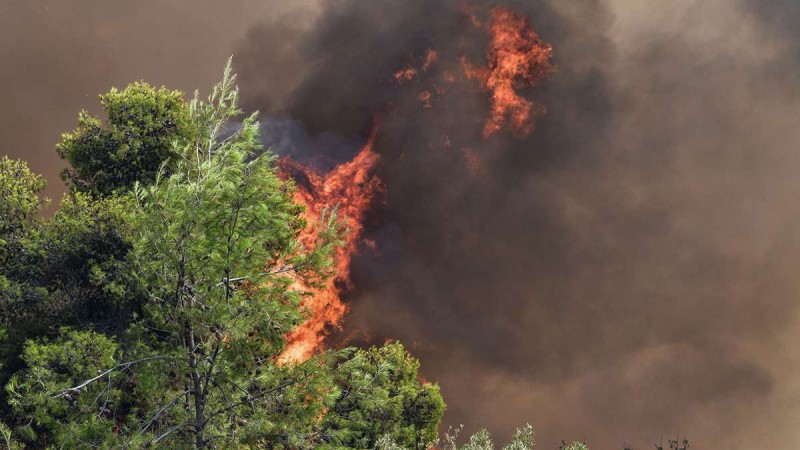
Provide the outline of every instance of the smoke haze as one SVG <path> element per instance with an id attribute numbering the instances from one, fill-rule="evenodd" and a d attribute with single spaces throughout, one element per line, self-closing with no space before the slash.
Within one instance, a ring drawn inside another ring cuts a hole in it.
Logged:
<path id="1" fill-rule="evenodd" d="M 123 88 L 130 82 L 144 80 L 156 86 L 163 85 L 186 92 L 189 98 L 198 87 L 204 92 L 219 78 L 226 59 L 232 54 L 235 42 L 244 36 L 248 28 L 264 21 L 271 21 L 312 4 L 306 0 L 281 1 L 243 0 L 236 7 L 210 0 L 165 2 L 148 0 L 134 2 L 81 0 L 66 2 L 43 0 L 0 0 L 0 88 L 4 105 L 0 110 L 0 151 L 13 157 L 26 159 L 35 171 L 45 175 L 49 181 L 47 194 L 57 200 L 64 189 L 58 175 L 63 166 L 54 149 L 62 133 L 73 130 L 77 125 L 77 113 L 83 108 L 95 114 L 99 112 L 98 95 L 106 92 L 113 86 Z"/>
<path id="2" fill-rule="evenodd" d="M 118 2 L 17 2 L 0 0 L 0 87 L 8 104 L 0 112 L 1 151 L 30 161 L 34 169 L 47 175 L 56 196 L 60 164 L 53 149 L 60 133 L 74 128 L 78 109 L 97 109 L 96 94 L 137 79 L 189 91 L 212 84 L 229 54 L 234 53 L 246 109 L 263 111 L 265 140 L 277 151 L 328 165 L 350 158 L 367 136 L 376 116 L 381 123 L 374 150 L 381 155 L 378 173 L 387 186 L 386 199 L 366 228 L 377 247 L 356 259 L 350 314 L 338 339 L 364 344 L 399 338 L 421 358 L 424 376 L 441 384 L 451 425 L 484 426 L 502 437 L 527 421 L 535 427 L 540 446 L 551 449 L 562 439 L 583 439 L 596 449 L 650 446 L 662 436 L 688 436 L 694 448 L 793 448 L 799 440 L 800 398 L 797 309 L 800 250 L 799 116 L 800 8 L 792 1 L 635 2 L 612 0 L 470 2 L 479 12 L 498 4 L 529 17 L 534 30 L 553 48 L 555 72 L 525 93 L 546 111 L 526 138 L 503 132 L 482 138 L 489 98 L 474 81 L 461 76 L 446 86 L 440 81 L 449 73 L 460 73 L 462 55 L 476 65 L 486 64 L 487 34 L 471 22 L 460 1 L 405 1 L 245 2 L 236 7 L 213 2 L 139 2 L 136 7 Z M 420 67 L 428 49 L 437 50 L 438 60 L 405 84 L 393 75 L 408 66 Z M 422 102 L 422 91 L 435 93 Z"/>

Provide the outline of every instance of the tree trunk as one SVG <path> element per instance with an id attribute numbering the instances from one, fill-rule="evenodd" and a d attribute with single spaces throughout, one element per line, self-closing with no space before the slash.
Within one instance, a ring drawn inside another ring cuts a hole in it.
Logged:
<path id="1" fill-rule="evenodd" d="M 191 372 L 192 382 L 192 388 L 194 397 L 195 411 L 194 427 L 195 431 L 195 448 L 200 449 L 205 447 L 204 429 L 206 422 L 204 414 L 205 402 L 205 396 L 199 371 L 197 367 L 197 362 L 195 341 L 193 331 L 189 327 L 187 341 L 190 346 L 189 351 L 189 364 Z"/>

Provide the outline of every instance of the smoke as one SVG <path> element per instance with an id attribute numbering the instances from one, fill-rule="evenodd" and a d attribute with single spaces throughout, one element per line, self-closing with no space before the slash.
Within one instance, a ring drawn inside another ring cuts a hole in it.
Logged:
<path id="1" fill-rule="evenodd" d="M 362 343 L 400 338 L 421 358 L 425 377 L 440 382 L 448 405 L 447 423 L 486 426 L 501 437 L 526 421 L 535 426 L 541 447 L 551 448 L 562 439 L 585 439 L 595 448 L 648 447 L 662 436 L 687 435 L 695 448 L 793 448 L 799 440 L 797 299 L 800 240 L 798 213 L 798 61 L 798 8 L 793 0 L 724 0 L 659 2 L 519 0 L 470 2 L 481 20 L 490 6 L 500 4 L 527 16 L 542 39 L 553 46 L 555 72 L 524 93 L 546 109 L 527 138 L 501 132 L 482 138 L 490 101 L 477 82 L 462 76 L 461 56 L 477 67 L 485 64 L 489 37 L 458 1 L 249 1 L 235 7 L 217 2 L 52 2 L 0 1 L 0 91 L 7 104 L 0 111 L 2 152 L 31 161 L 34 170 L 47 174 L 54 197 L 62 190 L 56 176 L 61 164 L 52 149 L 60 133 L 73 129 L 79 109 L 97 112 L 96 94 L 138 79 L 190 91 L 216 81 L 226 58 L 233 52 L 247 109 L 263 111 L 266 141 L 274 150 L 327 167 L 350 158 L 365 140 L 376 116 L 382 122 L 374 147 L 381 156 L 378 174 L 387 186 L 385 203 L 367 224 L 367 236 L 378 244 L 355 260 L 351 311 L 340 338 Z M 402 84 L 393 75 L 412 66 L 419 73 Z M 423 71 L 429 49 L 439 58 Z"/>
<path id="2" fill-rule="evenodd" d="M 686 435 L 699 448 L 747 448 L 786 445 L 797 441 L 791 418 L 800 411 L 791 399 L 799 386 L 789 378 L 798 362 L 787 345 L 795 337 L 798 239 L 795 174 L 800 163 L 792 148 L 797 136 L 796 84 L 784 69 L 795 66 L 797 50 L 790 24 L 779 11 L 794 7 L 773 2 L 769 15 L 758 6 L 724 1 L 641 4 L 589 1 L 574 2 L 472 2 L 478 12 L 498 3 L 530 17 L 535 30 L 554 48 L 555 73 L 528 93 L 547 110 L 527 139 L 500 132 L 484 140 L 481 135 L 490 101 L 477 85 L 463 76 L 448 85 L 441 79 L 460 70 L 460 57 L 485 65 L 488 39 L 459 2 L 328 2 L 307 32 L 276 31 L 272 24 L 257 26 L 239 46 L 242 84 L 250 108 L 298 121 L 306 141 L 364 139 L 376 114 L 382 122 L 374 147 L 381 155 L 379 174 L 389 188 L 379 221 L 367 230 L 379 249 L 357 259 L 352 309 L 343 334 L 357 342 L 380 342 L 390 337 L 413 345 L 427 378 L 440 381 L 449 407 L 448 422 L 488 427 L 502 436 L 526 420 L 536 425 L 542 445 L 579 437 L 600 448 L 650 445 L 661 436 Z M 315 145 L 323 158 L 346 159 L 347 153 Z M 401 84 L 393 74 L 410 67 L 417 71 Z M 439 57 L 425 72 L 420 69 L 430 49 Z M 291 74 L 295 86 L 284 91 L 286 74 Z"/>
<path id="3" fill-rule="evenodd" d="M 4 105 L 0 110 L 0 151 L 13 157 L 27 160 L 35 172 L 44 174 L 49 181 L 47 195 L 57 200 L 64 189 L 58 175 L 63 166 L 54 149 L 61 135 L 77 127 L 77 113 L 83 109 L 95 114 L 101 113 L 97 96 L 115 86 L 122 89 L 130 82 L 144 80 L 157 86 L 164 85 L 187 92 L 189 98 L 197 87 L 204 92 L 219 78 L 226 60 L 232 53 L 235 42 L 243 37 L 251 27 L 263 21 L 272 21 L 303 8 L 305 17 L 313 17 L 317 11 L 312 0 L 293 0 L 291 4 L 277 0 L 242 0 L 236 7 L 210 0 L 179 0 L 168 2 L 146 0 L 137 2 L 78 0 L 71 2 L 0 0 L 0 90 Z"/>

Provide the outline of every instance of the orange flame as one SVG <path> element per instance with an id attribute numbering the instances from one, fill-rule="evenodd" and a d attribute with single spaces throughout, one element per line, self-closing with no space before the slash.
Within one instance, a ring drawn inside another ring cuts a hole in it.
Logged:
<path id="1" fill-rule="evenodd" d="M 372 173 L 379 156 L 372 150 L 378 127 L 374 127 L 368 141 L 353 160 L 339 165 L 325 175 L 285 157 L 279 163 L 284 175 L 298 180 L 294 200 L 306 206 L 307 228 L 303 230 L 299 238 L 304 245 L 310 247 L 318 240 L 317 226 L 325 209 L 336 206 L 349 231 L 344 244 L 334 254 L 335 276 L 321 287 L 298 286 L 309 293 L 303 304 L 311 314 L 309 319 L 287 335 L 288 345 L 278 359 L 281 364 L 303 362 L 322 348 L 330 327 L 339 325 L 348 308 L 341 296 L 352 288 L 350 262 L 362 242 L 369 248 L 375 245 L 363 239 L 363 226 L 367 211 L 383 188 L 382 181 Z M 531 27 L 527 19 L 503 7 L 491 8 L 488 20 L 484 23 L 479 20 L 476 8 L 466 8 L 463 12 L 468 15 L 473 25 L 487 31 L 491 38 L 486 67 L 476 68 L 464 57 L 459 60 L 467 78 L 478 80 L 482 89 L 490 94 L 491 108 L 483 130 L 485 138 L 506 127 L 515 135 L 524 137 L 532 131 L 536 117 L 544 113 L 546 108 L 521 96 L 517 91 L 523 87 L 531 87 L 554 69 L 549 62 L 552 55 L 552 47 L 543 42 Z M 433 69 L 441 57 L 437 50 L 429 49 L 423 58 L 417 60 L 419 68 L 411 65 L 394 73 L 393 78 L 400 84 L 421 79 L 421 74 Z M 436 96 L 444 94 L 448 89 L 435 84 L 419 91 L 417 97 L 423 108 L 430 109 Z M 470 173 L 477 176 L 481 170 L 480 156 L 468 146 L 462 149 Z M 448 84 L 455 82 L 455 75 L 443 66 L 439 78 Z M 445 135 L 445 149 L 451 146 L 450 138 Z"/>
<path id="2" fill-rule="evenodd" d="M 419 75 L 419 71 L 414 66 L 410 66 L 403 69 L 396 71 L 393 76 L 397 82 L 401 84 L 410 81 Z M 422 61 L 422 66 L 421 68 L 422 72 L 426 72 L 439 58 L 438 52 L 432 49 L 428 49 L 424 58 Z"/>
<path id="3" fill-rule="evenodd" d="M 310 313 L 310 318 L 287 336 L 288 345 L 277 361 L 281 363 L 298 363 L 306 360 L 322 348 L 329 326 L 337 326 L 348 309 L 341 295 L 353 287 L 350 277 L 350 260 L 357 251 L 362 235 L 366 211 L 383 189 L 382 181 L 371 173 L 380 156 L 372 150 L 377 130 L 376 126 L 365 145 L 353 160 L 339 165 L 329 172 L 323 175 L 286 157 L 281 160 L 279 164 L 285 175 L 304 178 L 302 183 L 298 181 L 294 200 L 306 207 L 305 214 L 308 224 L 299 237 L 302 244 L 312 246 L 317 239 L 319 230 L 317 226 L 326 208 L 337 207 L 340 220 L 344 221 L 348 232 L 344 238 L 345 242 L 334 254 L 335 277 L 329 280 L 321 287 L 302 287 L 310 293 L 302 304 Z"/>
<path id="4" fill-rule="evenodd" d="M 491 35 L 491 50 L 488 56 L 488 67 L 476 69 L 463 57 L 461 61 L 466 77 L 480 80 L 482 88 L 491 94 L 491 110 L 483 131 L 484 139 L 506 126 L 517 136 L 526 136 L 533 130 L 535 117 L 544 113 L 546 108 L 519 95 L 516 88 L 521 83 L 530 87 L 553 70 L 549 62 L 552 55 L 552 47 L 542 41 L 532 28 L 527 19 L 503 7 L 494 7 L 491 11 L 489 20 L 484 26 Z M 481 25 L 474 16 L 470 14 L 474 24 Z"/>

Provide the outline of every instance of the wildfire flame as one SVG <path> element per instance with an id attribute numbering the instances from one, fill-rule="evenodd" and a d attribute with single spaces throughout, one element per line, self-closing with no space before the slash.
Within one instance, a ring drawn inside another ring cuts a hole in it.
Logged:
<path id="1" fill-rule="evenodd" d="M 508 125 L 513 134 L 524 137 L 532 131 L 535 117 L 544 113 L 546 108 L 519 95 L 516 88 L 521 84 L 529 87 L 554 70 L 549 62 L 552 55 L 552 47 L 542 41 L 532 28 L 527 18 L 523 17 L 504 7 L 493 7 L 487 24 L 482 24 L 471 14 L 473 23 L 484 27 L 491 34 L 491 50 L 488 55 L 488 63 L 486 68 L 475 69 L 466 59 L 462 57 L 462 66 L 467 77 L 480 80 L 482 88 L 491 94 L 491 110 L 483 131 L 484 139 Z"/>
<path id="2" fill-rule="evenodd" d="M 344 238 L 345 242 L 334 254 L 334 267 L 336 275 L 321 287 L 301 286 L 310 293 L 302 304 L 310 312 L 310 318 L 287 336 L 288 345 L 279 358 L 280 363 L 298 363 L 306 360 L 322 348 L 328 327 L 338 325 L 348 309 L 341 295 L 353 287 L 350 277 L 350 260 L 357 250 L 362 237 L 365 214 L 383 188 L 381 180 L 371 173 L 380 156 L 372 150 L 377 128 L 375 126 L 366 144 L 352 160 L 339 165 L 329 172 L 323 175 L 286 157 L 278 163 L 285 174 L 296 179 L 302 177 L 302 182 L 298 182 L 294 197 L 295 201 L 306 207 L 305 214 L 308 224 L 299 237 L 300 243 L 311 247 L 317 240 L 319 230 L 317 226 L 326 208 L 336 207 L 340 218 L 348 230 Z"/>
<path id="3" fill-rule="evenodd" d="M 486 67 L 475 67 L 464 55 L 459 59 L 465 78 L 477 80 L 483 90 L 490 94 L 491 110 L 483 131 L 483 137 L 487 138 L 505 127 L 518 137 L 526 137 L 532 130 L 537 116 L 544 114 L 545 108 L 541 105 L 525 98 L 518 91 L 532 86 L 554 70 L 549 61 L 552 56 L 552 47 L 540 39 L 527 19 L 506 8 L 497 6 L 491 9 L 486 23 L 480 20 L 476 7 L 462 7 L 462 12 L 468 16 L 472 25 L 486 31 L 491 37 Z M 420 68 L 411 65 L 394 73 L 395 79 L 400 85 L 413 80 L 429 69 L 440 57 L 436 50 L 428 49 L 425 57 L 421 59 Z M 442 95 L 448 91 L 436 83 L 432 88 L 423 90 L 417 95 L 423 108 L 432 108 L 433 94 Z M 455 76 L 446 70 L 440 75 L 443 82 L 448 84 L 455 82 Z"/>
<path id="4" fill-rule="evenodd" d="M 310 318 L 287 336 L 288 346 L 279 357 L 279 363 L 295 363 L 305 361 L 322 348 L 330 326 L 338 326 L 348 309 L 341 296 L 352 288 L 350 263 L 361 242 L 373 248 L 374 243 L 363 240 L 363 226 L 367 211 L 383 188 L 381 180 L 372 173 L 379 156 L 372 150 L 378 129 L 376 125 L 365 145 L 353 160 L 339 165 L 325 175 L 288 158 L 282 158 L 279 164 L 285 176 L 294 178 L 297 182 L 295 201 L 305 206 L 308 225 L 299 238 L 304 245 L 311 246 L 317 241 L 319 231 L 316 227 L 326 209 L 336 206 L 349 231 L 345 238 L 345 243 L 334 255 L 336 276 L 321 287 L 299 286 L 310 293 L 304 301 L 304 305 L 310 312 Z M 546 112 L 544 107 L 520 95 L 517 90 L 532 86 L 553 70 L 549 62 L 552 55 L 552 47 L 543 42 L 531 27 L 527 19 L 503 7 L 493 7 L 485 23 L 479 19 L 476 8 L 468 8 L 464 10 L 473 25 L 488 32 L 491 38 L 486 67 L 476 68 L 464 57 L 453 59 L 459 62 L 466 78 L 478 80 L 482 89 L 490 94 L 491 108 L 483 130 L 484 139 L 505 127 L 516 136 L 524 137 L 532 131 L 536 117 Z M 429 49 L 423 58 L 416 59 L 418 67 L 411 65 L 392 74 L 398 85 L 420 79 L 423 73 L 430 72 L 442 56 L 435 50 Z M 431 109 L 436 96 L 445 94 L 448 90 L 436 83 L 418 92 L 417 97 L 423 108 Z M 462 151 L 467 162 L 468 169 L 474 176 L 480 172 L 480 157 L 470 147 L 463 147 Z M 437 77 L 445 84 L 455 83 L 456 75 L 444 66 Z M 451 145 L 449 136 L 445 136 L 445 149 Z"/>

